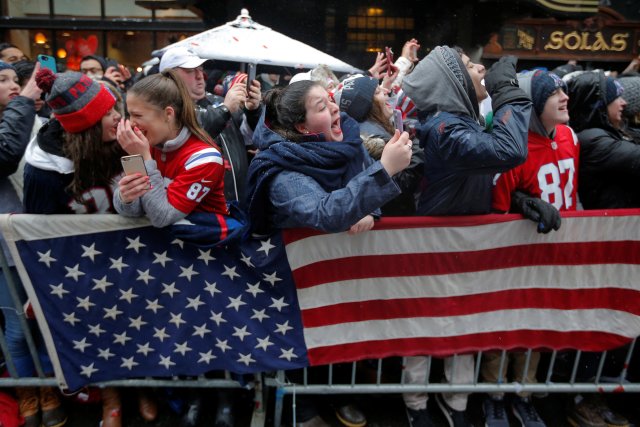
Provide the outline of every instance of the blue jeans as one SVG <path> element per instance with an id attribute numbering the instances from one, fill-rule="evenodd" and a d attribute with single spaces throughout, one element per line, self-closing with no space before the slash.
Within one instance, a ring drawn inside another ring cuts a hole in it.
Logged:
<path id="1" fill-rule="evenodd" d="M 0 307 L 5 320 L 5 327 L 4 332 L 8 350 L 14 364 L 19 377 L 31 377 L 35 375 L 35 368 L 27 343 L 24 332 L 21 327 L 20 320 L 20 316 L 24 315 L 21 306 L 19 312 L 15 307 L 9 289 L 7 281 L 4 274 L 0 274 Z M 50 360 L 44 349 L 41 337 L 34 321 L 27 321 L 37 346 L 40 360 L 45 373 L 50 373 L 53 371 Z M 10 267 L 10 274 L 12 274 L 21 305 L 27 300 L 25 291 L 17 274 L 15 267 Z"/>

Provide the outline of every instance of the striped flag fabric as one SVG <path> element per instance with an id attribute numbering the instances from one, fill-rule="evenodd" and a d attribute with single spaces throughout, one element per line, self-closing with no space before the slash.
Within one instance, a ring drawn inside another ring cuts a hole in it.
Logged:
<path id="1" fill-rule="evenodd" d="M 599 351 L 623 345 L 640 334 L 640 210 L 565 213 L 560 231 L 545 235 L 535 233 L 535 224 L 516 215 L 495 215 L 437 218 L 422 217 L 382 219 L 371 231 L 355 235 L 345 233 L 327 234 L 297 228 L 234 246 L 203 250 L 174 238 L 141 219 L 129 219 L 114 215 L 2 215 L 0 223 L 37 317 L 60 385 L 73 390 L 98 381 L 145 376 L 197 375 L 214 369 L 249 373 L 390 356 L 432 355 L 441 356 L 482 350 L 527 348 Z"/>
<path id="2" fill-rule="evenodd" d="M 313 365 L 397 355 L 429 355 L 442 356 L 481 350 L 527 348 L 601 351 L 622 345 L 640 334 L 640 224 L 637 210 L 621 211 L 563 213 L 562 228 L 557 232 L 545 235 L 536 233 L 534 223 L 514 215 L 490 215 L 465 217 L 384 219 L 372 231 L 358 235 L 328 235 L 302 230 L 286 232 L 288 259 L 297 288 L 309 361 Z"/>

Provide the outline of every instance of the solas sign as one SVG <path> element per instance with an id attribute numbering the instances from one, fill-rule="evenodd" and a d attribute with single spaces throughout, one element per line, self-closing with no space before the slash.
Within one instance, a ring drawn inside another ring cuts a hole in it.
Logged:
<path id="1" fill-rule="evenodd" d="M 639 54 L 640 42 L 640 24 L 627 22 L 604 25 L 585 25 L 574 21 L 572 25 L 566 25 L 560 26 L 537 20 L 524 20 L 504 25 L 499 33 L 491 36 L 488 43 L 484 46 L 483 57 L 490 58 L 498 58 L 504 55 L 513 54 L 522 59 L 540 59 L 563 60 L 571 59 L 582 60 L 606 60 L 627 61 Z"/>
<path id="2" fill-rule="evenodd" d="M 622 32 L 605 35 L 601 31 L 593 32 L 585 32 L 573 31 L 569 32 L 561 31 L 553 31 L 548 35 L 548 40 L 543 49 L 547 51 L 567 50 L 572 51 L 590 51 L 595 52 L 604 51 L 623 52 L 627 50 L 629 46 L 629 40 L 632 35 L 628 32 Z"/>

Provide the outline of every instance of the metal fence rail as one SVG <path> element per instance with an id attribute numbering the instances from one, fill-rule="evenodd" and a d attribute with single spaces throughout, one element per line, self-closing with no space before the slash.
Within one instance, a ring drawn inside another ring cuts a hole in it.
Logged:
<path id="1" fill-rule="evenodd" d="M 429 380 L 432 372 L 432 362 L 435 358 L 427 356 L 427 373 L 425 383 L 410 384 L 406 381 L 404 368 L 397 376 L 396 381 L 385 380 L 385 363 L 388 359 L 378 359 L 369 363 L 375 363 L 375 380 L 367 382 L 358 381 L 358 363 L 350 363 L 348 375 L 337 376 L 333 365 L 328 365 L 325 380 L 312 382 L 308 370 L 317 368 L 304 368 L 301 381 L 293 382 L 283 370 L 265 379 L 265 386 L 275 388 L 274 419 L 274 427 L 281 426 L 284 396 L 288 394 L 293 395 L 295 405 L 295 395 L 325 394 L 392 394 L 425 392 L 430 393 L 519 393 L 523 392 L 540 393 L 595 393 L 640 392 L 640 382 L 630 382 L 627 377 L 636 342 L 634 339 L 625 351 L 621 369 L 615 377 L 607 377 L 602 374 L 609 359 L 607 351 L 600 353 L 595 376 L 589 380 L 579 379 L 578 371 L 583 355 L 582 351 L 551 352 L 545 353 L 548 363 L 545 372 L 538 372 L 538 382 L 509 382 L 502 376 L 503 368 L 507 362 L 509 352 L 501 350 L 499 375 L 497 383 L 483 382 L 480 376 L 480 368 L 483 358 L 483 351 L 475 354 L 474 380 L 469 383 L 455 383 L 433 382 Z M 560 353 L 571 355 L 572 361 L 569 377 L 563 381 L 554 380 L 554 369 Z M 522 375 L 525 380 L 532 352 L 529 348 L 526 352 L 526 359 Z M 402 368 L 406 365 L 406 358 L 402 358 Z M 457 356 L 454 356 L 454 370 Z"/>

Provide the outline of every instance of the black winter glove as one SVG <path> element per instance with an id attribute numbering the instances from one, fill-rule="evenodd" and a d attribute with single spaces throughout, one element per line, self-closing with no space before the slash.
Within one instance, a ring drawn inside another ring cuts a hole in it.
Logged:
<path id="1" fill-rule="evenodd" d="M 530 97 L 518 86 L 516 71 L 517 58 L 514 56 L 505 56 L 492 65 L 485 75 L 485 87 L 491 97 L 493 111 L 495 112 L 505 104 L 515 101 L 526 100 L 530 101 Z"/>
<path id="2" fill-rule="evenodd" d="M 546 234 L 552 230 L 558 230 L 561 225 L 561 217 L 559 211 L 552 205 L 540 199 L 519 191 L 512 192 L 512 201 L 511 205 L 512 211 L 521 213 L 525 217 L 537 223 L 538 223 L 537 232 Z"/>

